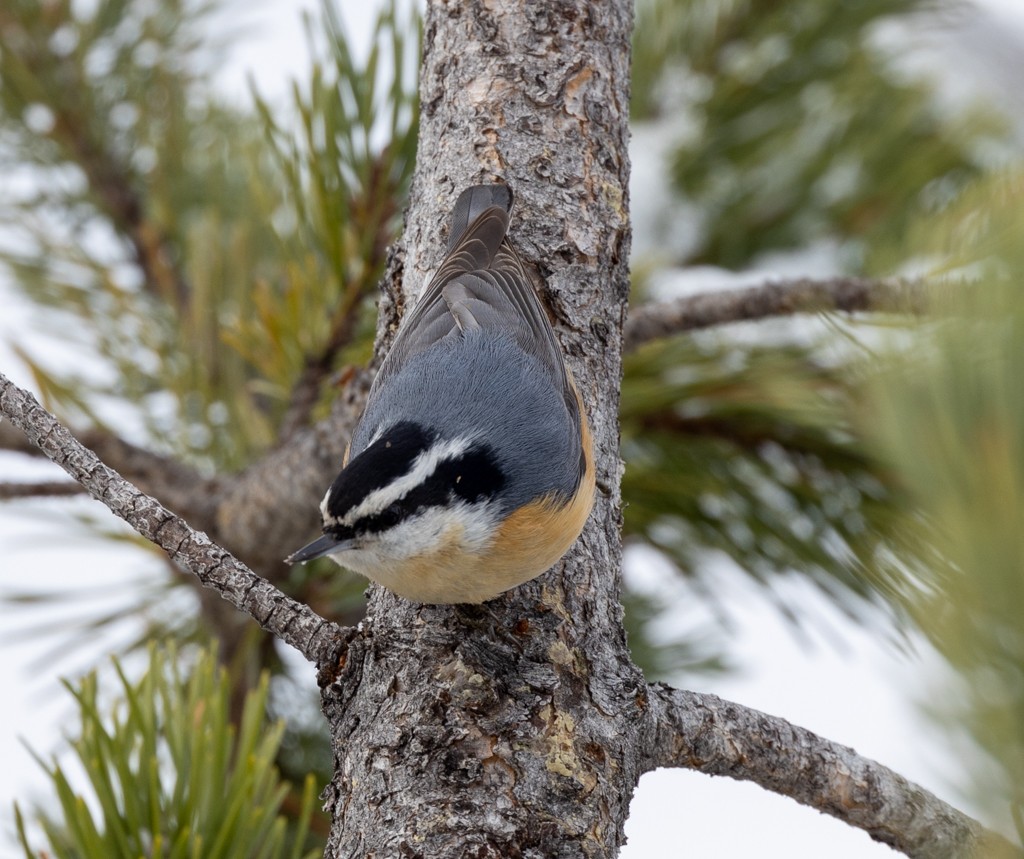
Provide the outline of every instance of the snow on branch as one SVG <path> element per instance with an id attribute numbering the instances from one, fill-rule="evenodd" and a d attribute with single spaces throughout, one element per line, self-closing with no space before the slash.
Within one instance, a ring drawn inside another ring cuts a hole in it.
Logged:
<path id="1" fill-rule="evenodd" d="M 217 590 L 223 598 L 252 617 L 265 629 L 296 649 L 312 662 L 318 663 L 327 658 L 346 631 L 321 617 L 307 606 L 294 600 L 257 575 L 201 532 L 194 531 L 185 521 L 139 490 L 106 465 L 90 450 L 83 445 L 26 391 L 14 384 L 0 372 L 0 413 L 25 434 L 43 453 L 83 486 L 93 496 L 145 537 L 163 548 L 173 561 L 196 575 L 204 586 Z"/>
<path id="2" fill-rule="evenodd" d="M 870 837 L 914 859 L 964 859 L 968 857 L 1024 857 L 1020 849 L 911 781 L 846 747 L 778 718 L 710 695 L 678 690 L 658 684 L 650 687 L 650 707 L 655 726 L 655 740 L 650 749 L 646 768 L 679 767 L 751 782 L 837 818 L 868 833 Z"/>

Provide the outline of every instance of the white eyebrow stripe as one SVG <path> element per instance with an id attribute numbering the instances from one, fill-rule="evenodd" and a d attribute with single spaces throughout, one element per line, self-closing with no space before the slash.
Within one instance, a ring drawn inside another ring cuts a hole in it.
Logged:
<path id="1" fill-rule="evenodd" d="M 357 505 L 349 510 L 339 524 L 350 526 L 361 519 L 381 512 L 393 502 L 402 498 L 425 481 L 434 473 L 441 462 L 459 457 L 471 446 L 471 439 L 459 438 L 451 440 L 437 442 L 417 456 L 408 472 L 385 486 L 371 492 Z"/>

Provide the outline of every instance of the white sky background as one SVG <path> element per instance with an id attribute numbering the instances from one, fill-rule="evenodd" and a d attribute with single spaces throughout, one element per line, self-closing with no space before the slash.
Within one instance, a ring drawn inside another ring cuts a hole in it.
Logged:
<path id="1" fill-rule="evenodd" d="M 925 645 L 915 654 L 903 653 L 843 617 L 808 585 L 797 582 L 788 585 L 807 615 L 820 621 L 799 638 L 743 576 L 723 563 L 720 582 L 732 623 L 729 635 L 738 672 L 703 684 L 702 689 L 781 716 L 878 760 L 963 807 L 950 785 L 956 771 L 940 767 L 958 754 L 946 738 L 924 720 L 913 701 L 929 694 L 942 665 Z M 644 776 L 634 802 L 623 859 L 688 856 L 727 859 L 732 857 L 866 859 L 896 855 L 859 831 L 754 786 L 682 771 L 664 771 Z M 10 690 L 0 710 L 0 857 L 22 856 L 14 846 L 11 802 L 37 796 L 47 783 L 18 737 L 48 757 L 62 731 L 70 730 L 71 707 L 56 678 L 89 668 L 118 643 L 112 640 L 37 666 L 40 646 L 22 639 L 26 613 L 0 605 L 0 689 Z M 139 552 L 55 534 L 42 516 L 22 514 L 10 503 L 0 508 L 0 588 L 37 586 L 59 589 L 79 581 L 104 582 L 126 591 L 139 572 Z M 265 3 L 243 16 L 258 27 L 235 45 L 217 75 L 223 90 L 243 102 L 248 100 L 247 75 L 252 74 L 263 94 L 282 99 L 292 78 L 303 78 L 308 60 L 299 9 L 316 9 L 315 2 Z M 20 384 L 31 385 L 27 374 L 4 344 L 13 333 L 21 340 L 41 324 L 35 312 L 2 297 L 0 318 L 0 370 Z M 628 572 L 640 586 L 680 591 L 679 629 L 690 625 L 696 612 L 682 583 L 658 565 L 633 553 Z M 634 150 L 634 206 L 658 196 L 658 167 L 640 155 Z M 5 480 L 52 479 L 48 465 L 0 453 L 0 475 Z M 1024 0 L 985 0 L 998 30 L 1006 24 L 1024 39 Z M 344 17 L 356 34 L 368 33 L 376 4 L 344 2 Z M 981 68 L 977 77 L 983 87 L 995 72 Z M 69 501 L 40 501 L 33 506 L 37 510 Z M 80 499 L 79 509 L 95 512 L 95 503 Z M 638 223 L 651 213 L 636 211 Z"/>

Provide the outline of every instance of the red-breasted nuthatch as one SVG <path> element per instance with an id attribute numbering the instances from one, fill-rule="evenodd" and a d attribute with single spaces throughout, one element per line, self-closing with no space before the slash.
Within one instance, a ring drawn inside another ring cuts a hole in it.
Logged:
<path id="1" fill-rule="evenodd" d="M 506 238 L 513 194 L 506 184 L 472 186 L 462 193 L 454 210 L 447 252 L 442 264 L 401 327 L 370 390 L 366 407 L 353 433 L 348 457 L 321 504 L 324 536 L 290 556 L 290 564 L 327 556 L 412 601 L 427 603 L 480 603 L 541 574 L 560 558 L 579 535 L 592 507 L 595 483 L 592 443 L 584 409 L 552 328 L 521 261 Z"/>

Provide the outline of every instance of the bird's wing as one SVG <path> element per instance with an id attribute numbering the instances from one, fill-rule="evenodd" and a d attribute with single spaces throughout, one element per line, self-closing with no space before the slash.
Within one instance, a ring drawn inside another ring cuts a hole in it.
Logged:
<path id="1" fill-rule="evenodd" d="M 462 193 L 453 211 L 448 251 L 437 272 L 402 325 L 374 383 L 374 389 L 399 370 L 413 356 L 448 336 L 461 336 L 461 332 L 472 329 L 496 330 L 512 335 L 523 351 L 537 358 L 563 396 L 571 412 L 578 418 L 578 404 L 567 375 L 561 351 L 550 323 L 521 261 L 506 238 L 513 198 L 511 190 L 506 184 L 472 186 Z"/>

